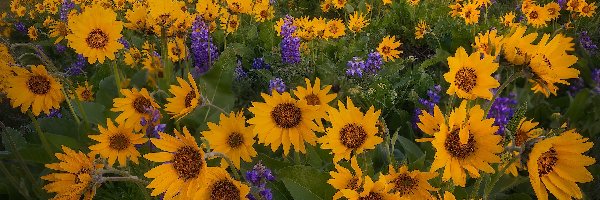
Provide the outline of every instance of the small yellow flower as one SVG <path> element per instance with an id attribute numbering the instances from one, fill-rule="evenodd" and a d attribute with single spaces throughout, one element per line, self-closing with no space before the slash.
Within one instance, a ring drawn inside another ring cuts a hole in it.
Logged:
<path id="1" fill-rule="evenodd" d="M 560 16 L 560 12 L 561 8 L 559 4 L 555 2 L 550 2 L 544 6 L 544 9 L 546 9 L 550 20 L 552 20 L 556 19 Z"/>
<path id="2" fill-rule="evenodd" d="M 415 28 L 415 39 L 422 39 L 427 32 L 428 34 L 429 26 L 424 20 L 420 20 L 418 24 Z"/>
<path id="3" fill-rule="evenodd" d="M 334 19 L 327 22 L 326 27 L 324 33 L 324 37 L 327 38 L 338 38 L 345 35 L 345 30 L 346 28 L 342 20 L 338 19 Z"/>
<path id="4" fill-rule="evenodd" d="M 585 2 L 582 2 L 581 8 L 579 14 L 579 15 L 585 17 L 590 17 L 594 16 L 596 8 L 597 8 L 596 3 L 596 2 L 589 3 L 589 4 Z"/>
<path id="5" fill-rule="evenodd" d="M 118 158 L 120 167 L 126 166 L 127 159 L 131 159 L 134 163 L 139 164 L 138 159 L 141 155 L 136 148 L 135 145 L 146 143 L 149 139 L 144 138 L 144 134 L 134 134 L 132 127 L 123 124 L 115 125 L 109 117 L 106 122 L 107 126 L 106 129 L 100 125 L 97 126 L 101 134 L 97 135 L 88 135 L 88 137 L 100 143 L 98 143 L 89 147 L 91 154 L 100 154 L 101 157 L 108 159 L 108 165 L 112 166 Z"/>
<path id="6" fill-rule="evenodd" d="M 479 19 L 480 12 L 479 8 L 475 2 L 472 2 L 468 3 L 462 8 L 461 17 L 463 17 L 465 21 L 465 23 L 469 25 L 472 24 L 478 23 Z"/>
<path id="7" fill-rule="evenodd" d="M 512 11 L 507 13 L 503 16 L 502 16 L 500 20 L 503 25 L 507 27 L 512 27 L 516 25 L 516 23 L 514 21 L 516 17 L 514 11 L 513 13 Z"/>
<path id="8" fill-rule="evenodd" d="M 29 27 L 28 32 L 28 37 L 32 40 L 34 41 L 38 39 L 38 32 L 37 28 L 33 27 L 35 26 L 30 26 L 32 27 Z"/>
<path id="9" fill-rule="evenodd" d="M 85 81 L 85 84 L 81 85 L 78 86 L 75 91 L 78 100 L 83 101 L 92 102 L 94 99 L 93 93 L 92 86 L 89 85 L 87 81 Z"/>
<path id="10" fill-rule="evenodd" d="M 333 6 L 337 9 L 342 9 L 344 8 L 346 3 L 347 3 L 347 0 L 332 0 L 332 2 Z"/>
<path id="11" fill-rule="evenodd" d="M 350 18 L 348 22 L 348 27 L 352 32 L 356 33 L 361 32 L 362 29 L 368 25 L 369 25 L 369 20 L 367 19 L 365 19 L 365 15 L 356 11 L 350 16 Z"/>
<path id="12" fill-rule="evenodd" d="M 469 56 L 463 47 L 458 48 L 454 57 L 448 57 L 448 64 L 450 68 L 450 71 L 444 74 L 444 78 L 450 85 L 446 93 L 451 95 L 455 94 L 460 98 L 470 99 L 471 100 L 479 97 L 490 100 L 492 97 L 492 93 L 490 90 L 499 86 L 500 86 L 499 82 L 490 75 L 495 72 L 499 66 L 499 64 L 492 61 L 495 59 L 489 56 L 481 58 L 480 53 L 473 53 Z"/>
<path id="13" fill-rule="evenodd" d="M 173 40 L 169 41 L 167 45 L 168 51 L 168 56 L 171 61 L 176 62 L 183 60 L 187 57 L 187 53 L 186 46 L 183 39 L 181 38 L 176 38 Z"/>
<path id="14" fill-rule="evenodd" d="M 391 36 L 386 36 L 379 45 L 377 49 L 377 50 L 381 55 L 383 57 L 384 61 L 388 61 L 389 60 L 394 61 L 395 58 L 399 58 L 399 54 L 403 53 L 401 52 L 403 51 L 397 50 L 400 46 L 402 44 L 400 41 L 396 41 L 395 36 L 389 37 Z"/>
<path id="15" fill-rule="evenodd" d="M 548 10 L 543 7 L 541 7 L 537 5 L 532 5 L 526 14 L 527 19 L 527 23 L 537 28 L 541 28 L 547 26 L 546 22 L 550 20 Z"/>

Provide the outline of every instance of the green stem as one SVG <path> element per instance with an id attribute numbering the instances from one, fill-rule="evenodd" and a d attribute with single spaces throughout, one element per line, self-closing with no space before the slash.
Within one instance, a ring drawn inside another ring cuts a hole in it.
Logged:
<path id="1" fill-rule="evenodd" d="M 233 163 L 230 158 L 228 158 L 225 154 L 218 152 L 214 152 L 215 151 L 205 154 L 205 159 L 208 159 L 214 157 L 219 157 L 225 160 L 228 164 L 230 168 L 234 173 L 233 173 L 236 180 L 242 180 L 238 170 L 237 169 Z"/>
<path id="2" fill-rule="evenodd" d="M 65 91 L 64 88 L 61 87 L 61 91 L 62 93 L 65 98 L 65 100 L 72 115 L 77 124 L 80 124 L 81 122 L 77 115 L 76 114 L 70 100 L 69 100 L 68 96 Z M 81 112 L 81 107 L 80 110 Z"/>
<path id="3" fill-rule="evenodd" d="M 79 100 L 77 96 L 74 97 L 77 106 L 81 114 L 86 126 L 86 130 L 91 130 L 91 127 L 88 119 L 87 114 L 83 108 L 83 107 L 80 100 Z"/>
<path id="4" fill-rule="evenodd" d="M 34 127 L 41 141 L 46 152 L 51 156 L 53 151 L 52 151 L 49 143 L 46 137 L 44 132 L 42 131 L 39 123 L 31 111 L 28 110 L 27 113 L 34 125 Z"/>
<path id="5" fill-rule="evenodd" d="M 495 185 L 498 181 L 505 173 L 504 173 L 508 168 L 511 164 L 517 160 L 517 157 L 514 157 L 505 165 L 501 168 L 501 170 L 496 172 L 496 173 L 489 183 L 487 184 L 484 190 L 483 199 L 486 200 L 489 198 L 489 195 Z M 498 167 L 500 170 L 500 166 L 501 166 L 499 163 Z"/>
<path id="6" fill-rule="evenodd" d="M 23 190 L 24 188 L 20 186 L 17 181 L 8 170 L 4 164 L 5 163 L 0 161 L 0 172 L 1 170 L 4 174 L 6 178 L 7 177 L 9 182 L 13 185 L 14 189 L 15 187 L 19 193 L 24 197 L 29 200 L 29 199 L 33 199 L 32 198 L 28 192 Z"/>
<path id="7" fill-rule="evenodd" d="M 218 110 L 222 113 L 227 114 L 227 112 L 223 109 L 209 102 L 204 105 L 209 106 Z"/>
<path id="8" fill-rule="evenodd" d="M 487 114 L 491 108 L 494 102 L 499 96 L 506 87 L 512 82 L 519 78 L 524 76 L 524 73 L 520 71 L 515 73 L 514 73 L 501 85 L 493 96 L 488 105 L 485 111 L 485 115 L 483 116 L 487 116 Z"/>
<path id="9" fill-rule="evenodd" d="M 121 81 L 119 73 L 119 71 L 116 60 L 113 63 L 113 70 L 115 82 L 117 88 L 117 92 L 120 98 L 122 96 L 121 91 Z"/>

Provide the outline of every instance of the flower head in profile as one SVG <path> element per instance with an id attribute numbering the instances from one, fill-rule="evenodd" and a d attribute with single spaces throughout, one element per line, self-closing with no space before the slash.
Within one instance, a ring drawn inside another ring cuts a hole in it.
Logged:
<path id="1" fill-rule="evenodd" d="M 497 34 L 497 30 L 495 29 L 493 30 L 489 30 L 484 33 L 485 34 L 479 33 L 475 38 L 475 43 L 473 46 L 477 51 L 478 52 L 484 56 L 491 56 L 494 58 L 498 55 L 499 55 L 501 48 L 503 36 Z"/>
<path id="2" fill-rule="evenodd" d="M 89 156 L 80 151 L 77 152 L 65 146 L 61 146 L 64 153 L 56 153 L 55 155 L 59 162 L 44 165 L 47 168 L 57 172 L 42 176 L 41 179 L 48 181 L 50 182 L 44 186 L 43 189 L 50 193 L 56 193 L 53 199 L 82 199 L 92 199 L 95 194 L 93 183 L 93 177 L 96 171 L 103 168 L 103 164 L 96 164 L 94 156 Z"/>
<path id="3" fill-rule="evenodd" d="M 384 179 L 380 179 L 374 182 L 370 176 L 366 176 L 362 186 L 362 191 L 357 189 L 358 190 L 352 189 L 346 189 L 342 190 L 343 196 L 350 200 L 362 200 L 366 199 L 371 200 L 371 199 L 384 200 L 395 200 L 399 198 L 392 193 L 390 193 L 391 188 Z"/>
<path id="4" fill-rule="evenodd" d="M 377 50 L 386 62 L 387 61 L 389 60 L 394 61 L 395 58 L 399 58 L 399 54 L 403 53 L 402 52 L 402 51 L 398 49 L 402 43 L 400 41 L 396 41 L 396 40 L 395 36 L 389 37 L 391 36 L 387 36 L 382 39 L 382 40 L 377 49 Z"/>
<path id="5" fill-rule="evenodd" d="M 104 8 L 99 5 L 94 5 L 94 6 L 86 8 L 81 14 L 73 16 L 69 21 L 69 27 L 71 31 L 66 37 L 69 42 L 69 46 L 73 48 L 77 53 L 82 54 L 87 57 L 89 63 L 94 63 L 97 61 L 103 64 L 106 59 L 113 60 L 115 59 L 116 52 L 124 47 L 118 40 L 122 37 L 121 32 L 123 28 L 123 23 L 117 20 L 117 14 L 112 10 Z"/>
<path id="6" fill-rule="evenodd" d="M 569 130 L 557 136 L 542 140 L 533 145 L 531 152 L 525 161 L 529 172 L 529 178 L 532 186 L 538 199 L 544 200 L 548 199 L 548 191 L 558 199 L 569 199 L 574 198 L 580 199 L 584 196 L 576 183 L 584 183 L 592 181 L 594 176 L 585 168 L 597 162 L 594 158 L 584 155 L 585 152 L 592 148 L 593 142 L 588 141 L 588 138 L 584 138 L 574 130 Z"/>
<path id="7" fill-rule="evenodd" d="M 463 47 L 460 47 L 456 52 L 455 57 L 448 57 L 448 64 L 450 68 L 450 71 L 444 74 L 444 79 L 451 84 L 447 91 L 447 93 L 451 95 L 456 94 L 459 98 L 472 99 L 478 98 L 491 99 L 492 95 L 491 89 L 500 86 L 499 82 L 490 75 L 499 67 L 499 64 L 494 62 L 494 58 L 489 56 L 481 58 L 480 53 L 473 53 L 469 56 Z"/>
<path id="8" fill-rule="evenodd" d="M 168 103 L 165 106 L 165 110 L 174 118 L 180 119 L 193 111 L 200 105 L 202 105 L 203 100 L 200 92 L 196 83 L 194 79 L 190 73 L 187 74 L 188 82 L 178 76 L 177 79 L 179 86 L 173 85 L 172 84 L 169 90 L 175 97 L 167 98 Z"/>
<path id="9" fill-rule="evenodd" d="M 332 186 L 339 191 L 337 191 L 333 198 L 335 200 L 339 199 L 344 196 L 342 190 L 348 189 L 358 191 L 363 183 L 363 174 L 362 170 L 358 164 L 356 156 L 350 159 L 350 164 L 353 171 L 352 172 L 348 169 L 343 167 L 334 162 L 336 171 L 329 172 L 331 178 L 326 182 Z"/>

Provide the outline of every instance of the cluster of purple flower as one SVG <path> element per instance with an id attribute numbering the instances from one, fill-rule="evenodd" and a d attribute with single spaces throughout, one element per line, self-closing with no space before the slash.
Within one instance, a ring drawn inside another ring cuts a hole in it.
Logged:
<path id="1" fill-rule="evenodd" d="M 284 23 L 281 28 L 282 41 L 280 43 L 282 62 L 286 64 L 293 64 L 301 62 L 301 56 L 299 48 L 300 46 L 300 38 L 292 36 L 297 27 L 293 25 L 294 18 L 288 15 L 284 18 Z"/>
<path id="2" fill-rule="evenodd" d="M 166 128 L 166 124 L 160 124 L 161 115 L 160 114 L 159 110 L 151 107 L 149 107 L 145 109 L 147 113 L 151 114 L 150 118 L 148 120 L 144 117 L 141 118 L 140 123 L 140 124 L 146 128 L 145 132 L 147 137 L 152 138 L 160 138 L 160 136 L 157 132 L 164 132 L 165 128 Z M 153 144 L 150 142 L 148 142 L 151 148 L 155 148 Z"/>
<path id="3" fill-rule="evenodd" d="M 581 78 L 575 78 L 577 79 L 573 79 L 569 80 L 570 85 L 569 85 L 567 93 L 571 96 L 575 96 L 579 91 L 585 87 L 585 83 L 583 79 Z"/>
<path id="4" fill-rule="evenodd" d="M 75 62 L 71 64 L 72 65 L 65 70 L 67 75 L 72 76 L 76 76 L 80 75 L 84 72 L 83 68 L 86 66 L 87 62 L 86 58 L 81 54 L 78 54 Z"/>
<path id="5" fill-rule="evenodd" d="M 419 103 L 426 108 L 425 111 L 431 114 L 433 114 L 434 110 L 434 106 L 439 103 L 441 98 L 440 94 L 441 90 L 442 89 L 440 85 L 434 85 L 434 87 L 428 90 L 427 93 L 428 98 L 427 99 L 423 98 L 419 98 Z M 418 116 L 421 115 L 423 110 L 419 108 L 415 108 L 415 114 L 413 117 L 413 128 L 418 131 L 418 127 L 415 125 L 420 122 Z"/>
<path id="6" fill-rule="evenodd" d="M 209 34 L 209 30 L 208 27 L 201 17 L 197 17 L 193 24 L 192 24 L 191 43 L 192 58 L 193 58 L 195 69 L 193 73 L 194 77 L 196 77 L 202 74 L 207 72 L 218 57 L 219 56 L 217 47 L 212 43 L 212 39 Z"/>
<path id="7" fill-rule="evenodd" d="M 593 69 L 592 72 L 592 79 L 594 82 L 594 89 L 593 89 L 595 92 L 600 94 L 600 69 Z"/>
<path id="8" fill-rule="evenodd" d="M 242 64 L 241 60 L 238 59 L 236 67 L 234 71 L 234 75 L 236 80 L 240 80 L 248 76 L 248 75 L 244 70 L 242 66 Z"/>
<path id="9" fill-rule="evenodd" d="M 591 54 L 595 54 L 598 49 L 598 46 L 595 44 L 593 42 L 586 31 L 582 31 L 580 34 L 579 41 L 583 48 L 589 52 Z"/>
<path id="10" fill-rule="evenodd" d="M 364 72 L 365 73 L 376 74 L 381 68 L 383 64 L 383 60 L 381 56 L 378 52 L 373 52 L 369 54 L 368 55 L 367 60 L 365 61 L 358 57 L 353 57 L 353 59 L 352 60 L 347 62 L 347 68 L 346 73 L 349 77 L 350 76 L 362 77 Z"/>
<path id="11" fill-rule="evenodd" d="M 67 49 L 67 47 L 66 46 L 59 43 L 57 43 L 56 45 L 55 43 L 56 52 L 59 54 L 63 54 Z"/>
<path id="12" fill-rule="evenodd" d="M 271 68 L 271 66 L 267 63 L 265 62 L 264 58 L 260 57 L 262 58 L 256 58 L 253 60 L 253 64 L 252 65 L 253 69 L 267 69 L 267 70 Z"/>
<path id="13" fill-rule="evenodd" d="M 274 90 L 275 90 L 279 93 L 283 93 L 286 89 L 286 86 L 284 82 L 281 78 L 276 77 L 276 78 L 270 80 L 269 85 L 269 93 L 270 93 Z"/>
<path id="14" fill-rule="evenodd" d="M 270 169 L 267 168 L 259 162 L 251 170 L 246 172 L 246 178 L 247 182 L 251 184 L 253 192 L 249 193 L 246 197 L 251 200 L 271 200 L 273 196 L 271 190 L 266 187 L 266 183 L 275 180 L 275 178 Z M 258 194 L 255 192 L 258 191 Z"/>
<path id="15" fill-rule="evenodd" d="M 62 3 L 60 11 L 60 20 L 64 22 L 66 22 L 68 21 L 68 17 L 71 9 L 75 8 L 75 4 L 70 0 L 63 0 Z"/>
<path id="16" fill-rule="evenodd" d="M 16 22 L 15 24 L 14 22 L 15 28 L 15 29 L 23 34 L 27 34 L 28 31 L 24 24 L 21 22 Z"/>
<path id="17" fill-rule="evenodd" d="M 510 96 L 496 98 L 492 105 L 492 106 L 488 113 L 487 118 L 494 118 L 495 120 L 494 125 L 500 127 L 496 134 L 504 135 L 505 127 L 514 114 L 515 110 L 516 104 L 517 106 L 516 95 L 512 93 L 508 95 Z"/>
<path id="18" fill-rule="evenodd" d="M 126 39 L 125 37 L 121 37 L 118 41 L 120 43 L 124 46 L 125 49 L 129 49 L 130 48 L 130 44 L 129 43 Z"/>
<path id="19" fill-rule="evenodd" d="M 55 108 L 51 109 L 49 114 L 47 114 L 47 117 L 50 118 L 62 118 L 62 112 L 61 114 L 60 109 L 53 109 Z"/>

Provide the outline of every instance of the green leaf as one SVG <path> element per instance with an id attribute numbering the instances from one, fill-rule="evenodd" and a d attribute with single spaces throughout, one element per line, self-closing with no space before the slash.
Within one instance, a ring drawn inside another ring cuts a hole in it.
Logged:
<path id="1" fill-rule="evenodd" d="M 448 52 L 442 49 L 436 49 L 436 53 L 433 57 L 422 62 L 419 68 L 422 70 L 423 70 L 440 62 L 442 62 L 446 60 L 451 54 Z"/>
<path id="2" fill-rule="evenodd" d="M 590 94 L 588 90 L 581 90 L 575 97 L 571 103 L 565 114 L 571 121 L 577 121 L 586 115 L 586 109 L 589 99 Z"/>
<path id="3" fill-rule="evenodd" d="M 37 120 L 39 122 L 42 129 L 45 133 L 49 132 L 51 133 L 60 134 L 66 136 L 72 137 L 76 137 L 80 134 L 80 130 L 79 127 L 74 120 L 65 118 L 41 118 Z"/>
<path id="4" fill-rule="evenodd" d="M 277 173 L 284 184 L 294 199 L 310 200 L 317 199 L 331 199 L 335 192 L 332 186 L 326 183 L 329 178 L 329 175 L 308 166 L 303 166 L 297 165 L 279 169 Z"/>
<path id="5" fill-rule="evenodd" d="M 74 109 L 76 113 L 82 120 L 87 118 L 88 122 L 96 124 L 101 124 L 105 122 L 106 121 L 106 117 L 104 113 L 105 111 L 105 106 L 101 104 L 92 102 L 80 102 L 82 107 L 83 113 L 81 112 L 78 105 L 74 104 Z"/>
<path id="6" fill-rule="evenodd" d="M 130 84 L 131 83 L 133 87 L 142 88 L 146 85 L 148 77 L 148 72 L 146 69 L 142 69 L 137 72 L 132 76 L 131 80 Z"/>
<path id="7" fill-rule="evenodd" d="M 81 143 L 79 142 L 75 139 L 67 136 L 50 133 L 45 133 L 47 139 L 52 145 L 58 149 L 60 149 L 63 145 L 68 147 L 72 149 L 81 149 Z"/>
<path id="8" fill-rule="evenodd" d="M 13 152 L 17 151 L 23 148 L 27 143 L 25 139 L 21 134 L 20 132 L 12 128 L 8 127 L 6 127 L 6 128 L 2 133 L 2 142 L 4 146 L 8 151 Z"/>
<path id="9" fill-rule="evenodd" d="M 38 145 L 28 144 L 27 146 L 20 150 L 19 151 L 20 154 L 24 160 L 43 164 L 49 163 L 52 159 L 45 153 L 45 149 L 40 145 Z"/>
<path id="10" fill-rule="evenodd" d="M 101 80 L 99 85 L 99 89 L 97 93 L 96 94 L 96 102 L 100 103 L 106 107 L 112 107 L 113 103 L 113 99 L 117 97 L 118 93 L 114 77 L 115 76 L 111 75 Z"/>
<path id="11" fill-rule="evenodd" d="M 413 142 L 410 140 L 402 136 L 398 136 L 397 142 L 398 141 L 405 151 L 405 153 L 408 157 L 410 162 L 415 161 L 424 156 L 424 154 L 420 148 Z"/>

